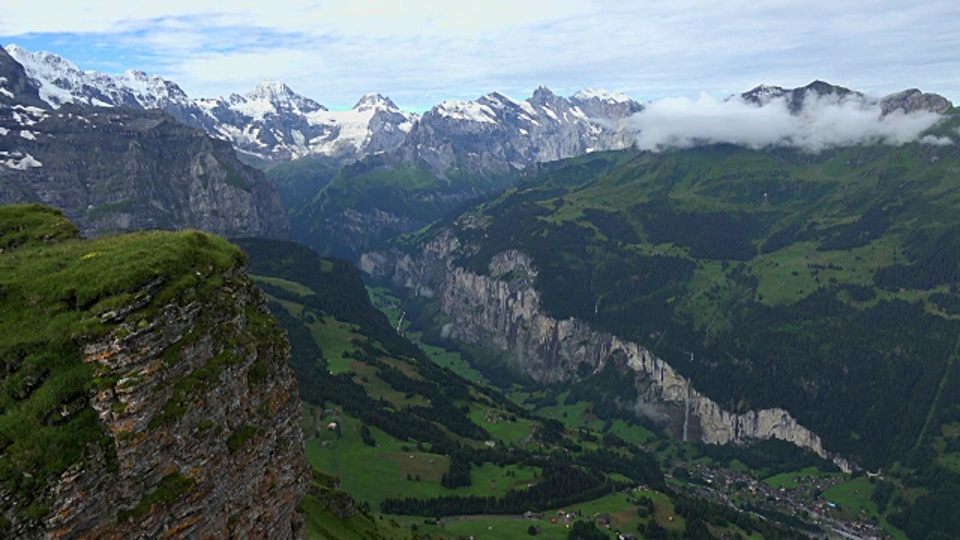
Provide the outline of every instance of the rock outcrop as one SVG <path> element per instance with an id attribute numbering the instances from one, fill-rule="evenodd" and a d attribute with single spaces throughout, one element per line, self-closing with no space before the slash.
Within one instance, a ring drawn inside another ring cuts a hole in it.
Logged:
<path id="1" fill-rule="evenodd" d="M 6 185 L 6 192 L 0 192 L 0 204 L 38 202 L 60 208 L 87 235 L 146 229 L 173 230 L 195 228 L 229 237 L 257 236 L 279 238 L 289 238 L 289 224 L 274 186 L 260 172 L 239 162 L 229 145 L 179 123 L 159 111 L 138 111 L 118 109 L 77 110 L 64 107 L 55 115 L 38 110 L 21 112 L 21 118 L 31 115 L 36 123 L 14 135 L 13 126 L 6 136 L 0 136 L 0 151 L 8 153 L 7 167 L 0 165 L 0 177 Z"/>
<path id="2" fill-rule="evenodd" d="M 0 267 L 21 256 L 61 260 L 63 295 L 78 294 L 70 277 L 101 260 L 115 260 L 132 250 L 165 253 L 144 261 L 127 261 L 103 282 L 100 307 L 74 306 L 68 301 L 53 309 L 59 320 L 85 320 L 65 341 L 39 342 L 3 332 L 0 345 L 26 351 L 26 360 L 4 357 L 9 372 L 4 381 L 15 380 L 29 369 L 30 355 L 45 355 L 47 364 L 41 377 L 17 397 L 21 408 L 53 392 L 63 392 L 64 376 L 72 377 L 74 387 L 42 422 L 41 426 L 68 426 L 86 440 L 73 455 L 60 448 L 48 450 L 60 459 L 42 467 L 29 458 L 31 435 L 3 432 L 5 481 L 0 487 L 0 535 L 9 538 L 51 537 L 56 538 L 298 538 L 304 519 L 295 510 L 311 482 L 300 428 L 301 406 L 293 374 L 287 364 L 289 346 L 259 290 L 247 276 L 242 252 L 220 240 L 192 231 L 172 237 L 157 233 L 98 240 L 72 241 L 66 246 L 15 247 L 0 254 Z M 27 311 L 18 299 L 31 285 L 17 281 L 1 282 L 9 291 L 2 309 Z M 125 291 L 110 283 L 139 283 Z M 161 266 L 181 268 L 177 272 L 155 270 Z M 0 236 L 20 229 L 0 230 Z"/>
<path id="3" fill-rule="evenodd" d="M 534 287 L 537 272 L 528 256 L 516 250 L 502 252 L 491 259 L 488 276 L 475 274 L 453 264 L 453 255 L 460 247 L 453 235 L 442 234 L 424 246 L 422 253 L 412 256 L 397 251 L 365 254 L 361 259 L 360 268 L 372 276 L 390 278 L 395 285 L 412 289 L 416 295 L 435 298 L 448 322 L 442 327 L 445 336 L 468 343 L 511 352 L 521 369 L 537 381 L 559 382 L 574 379 L 581 365 L 585 363 L 596 373 L 611 361 L 635 371 L 639 396 L 637 410 L 659 408 L 658 415 L 669 417 L 679 437 L 714 444 L 741 443 L 756 439 L 781 439 L 828 457 L 819 436 L 802 426 L 785 410 L 772 408 L 738 414 L 725 410 L 717 403 L 698 391 L 670 365 L 643 347 L 610 334 L 593 330 L 586 323 L 574 319 L 558 320 L 540 311 L 540 295 Z M 848 467 L 842 459 L 835 458 L 837 465 Z"/>
<path id="4" fill-rule="evenodd" d="M 290 350 L 280 330 L 273 324 L 262 295 L 240 269 L 224 276 L 226 284 L 209 302 L 180 302 L 165 307 L 158 317 L 137 331 L 125 326 L 84 347 L 85 361 L 96 364 L 101 376 L 117 380 L 113 386 L 97 393 L 93 405 L 103 426 L 116 444 L 116 471 L 108 470 L 105 461 L 91 460 L 92 466 L 64 473 L 46 528 L 58 531 L 84 531 L 88 537 L 205 537 L 292 537 L 300 520 L 294 509 L 306 491 L 310 475 L 305 458 L 299 422 L 301 411 L 294 378 L 285 360 Z M 183 491 L 166 501 L 151 494 L 153 486 L 168 493 Z"/>

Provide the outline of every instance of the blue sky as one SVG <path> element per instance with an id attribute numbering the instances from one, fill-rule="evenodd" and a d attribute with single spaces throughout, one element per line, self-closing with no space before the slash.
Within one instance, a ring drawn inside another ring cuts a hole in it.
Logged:
<path id="1" fill-rule="evenodd" d="M 175 81 L 193 98 L 245 93 L 263 78 L 282 80 L 298 92 L 333 108 L 350 108 L 363 93 L 376 92 L 389 96 L 404 109 L 420 111 L 443 99 L 472 99 L 495 90 L 523 100 L 542 84 L 565 96 L 587 86 L 620 90 L 642 101 L 670 96 L 725 95 L 765 83 L 791 87 L 821 79 L 879 96 L 913 86 L 960 101 L 960 3 L 955 0 L 906 2 L 881 0 L 733 1 L 666 0 L 625 2 L 608 0 L 362 1 L 237 0 L 230 2 L 204 0 L 148 2 L 34 0 L 5 6 L 0 17 L 0 44 L 58 53 L 85 69 L 117 73 L 133 67 Z"/>

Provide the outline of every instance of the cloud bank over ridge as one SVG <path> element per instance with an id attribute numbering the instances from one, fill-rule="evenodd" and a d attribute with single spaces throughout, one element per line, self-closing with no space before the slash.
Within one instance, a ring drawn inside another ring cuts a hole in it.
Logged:
<path id="1" fill-rule="evenodd" d="M 947 137 L 922 136 L 924 132 L 942 120 L 942 116 L 932 112 L 916 112 L 907 114 L 898 109 L 884 116 L 880 103 L 858 96 L 808 95 L 803 107 L 798 113 L 791 113 L 787 99 L 782 97 L 772 99 L 762 106 L 748 102 L 738 95 L 724 100 L 702 93 L 696 100 L 685 98 L 668 98 L 649 103 L 645 109 L 625 121 L 624 126 L 635 133 L 637 146 L 641 149 L 654 151 L 684 148 L 708 144 L 726 143 L 757 149 L 775 146 L 795 148 L 810 152 L 818 152 L 828 148 L 868 143 L 900 145 L 919 140 L 926 144 L 954 144 L 953 140 Z"/>

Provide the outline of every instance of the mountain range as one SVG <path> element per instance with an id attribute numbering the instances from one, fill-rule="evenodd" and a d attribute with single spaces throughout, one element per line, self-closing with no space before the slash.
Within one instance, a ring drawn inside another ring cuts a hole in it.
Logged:
<path id="1" fill-rule="evenodd" d="M 282 82 L 266 80 L 247 93 L 213 98 L 191 98 L 174 82 L 133 69 L 116 76 L 82 69 L 67 59 L 48 52 L 32 52 L 13 44 L 6 49 L 22 65 L 37 88 L 41 99 L 55 109 L 67 103 L 141 109 L 159 108 L 184 123 L 231 142 L 244 162 L 261 167 L 309 156 L 331 157 L 341 165 L 369 155 L 399 149 L 405 159 L 420 158 L 440 175 L 456 165 L 476 171 L 499 171 L 579 155 L 593 151 L 626 148 L 632 144 L 632 134 L 623 128 L 622 120 L 644 109 L 644 105 L 619 92 L 585 89 L 565 99 L 542 86 L 529 99 L 519 102 L 495 91 L 472 101 L 443 101 L 420 116 L 400 110 L 390 99 L 375 93 L 363 95 L 349 111 L 332 111 L 314 100 L 299 94 Z M 910 89 L 881 98 L 871 98 L 859 92 L 817 80 L 807 86 L 791 89 L 763 84 L 738 96 L 748 103 L 763 106 L 776 99 L 786 99 L 791 113 L 800 114 L 807 97 L 825 96 L 880 105 L 884 115 L 897 110 L 907 113 L 922 111 L 944 113 L 952 104 L 941 96 Z"/>
<path id="2" fill-rule="evenodd" d="M 789 110 L 796 115 L 803 110 L 807 99 L 817 96 L 831 96 L 838 100 L 846 99 L 879 104 L 883 115 L 887 115 L 898 110 L 907 114 L 922 111 L 943 114 L 952 107 L 952 102 L 937 94 L 924 93 L 914 88 L 894 93 L 879 99 L 869 97 L 862 93 L 817 80 L 804 87 L 788 89 L 777 86 L 761 85 L 739 95 L 744 101 L 761 106 L 766 105 L 777 98 L 786 100 Z"/>
<path id="3" fill-rule="evenodd" d="M 140 109 L 159 108 L 185 124 L 202 129 L 214 136 L 231 142 L 241 157 L 254 164 L 264 164 L 316 154 L 355 157 L 394 145 L 411 126 L 416 117 L 402 112 L 388 99 L 376 94 L 364 95 L 350 111 L 331 111 L 312 100 L 298 95 L 282 82 L 264 81 L 246 95 L 233 94 L 225 98 L 191 99 L 176 83 L 132 69 L 119 76 L 82 70 L 70 61 L 50 53 L 28 51 L 12 44 L 8 49 L 9 54 L 23 65 L 30 79 L 37 85 L 41 98 L 55 108 L 67 103 Z"/>
<path id="4" fill-rule="evenodd" d="M 52 110 L 21 66 L 0 48 L 0 204 L 38 202 L 57 207 L 87 236 L 128 230 L 197 228 L 229 237 L 248 236 L 289 237 L 290 227 L 274 185 L 258 170 L 240 162 L 230 144 L 181 123 L 160 110 L 67 103 Z"/>
<path id="5" fill-rule="evenodd" d="M 161 109 L 180 121 L 231 142 L 243 160 L 260 166 L 315 155 L 335 157 L 346 162 L 404 145 L 412 155 L 438 133 L 446 134 L 449 126 L 468 125 L 477 127 L 461 135 L 490 137 L 494 124 L 506 130 L 497 137 L 507 146 L 522 137 L 527 144 L 504 152 L 503 163 L 522 167 L 536 160 L 542 161 L 569 157 L 592 150 L 627 146 L 629 142 L 595 123 L 596 119 L 615 120 L 640 110 L 643 106 L 622 94 L 591 90 L 581 92 L 566 100 L 540 88 L 528 102 L 517 102 L 494 92 L 475 101 L 446 101 L 432 108 L 422 117 L 401 111 L 390 99 L 374 93 L 365 95 L 348 111 L 331 111 L 312 99 L 299 95 L 282 82 L 265 80 L 245 95 L 198 99 L 190 98 L 176 83 L 132 69 L 118 76 L 83 70 L 68 60 L 47 52 L 32 52 L 12 44 L 7 51 L 24 67 L 30 80 L 38 87 L 40 98 L 54 108 L 69 103 L 100 106 Z M 433 144 L 427 159 L 438 166 L 449 165 L 451 148 Z M 562 134 L 563 143 L 555 137 Z"/>

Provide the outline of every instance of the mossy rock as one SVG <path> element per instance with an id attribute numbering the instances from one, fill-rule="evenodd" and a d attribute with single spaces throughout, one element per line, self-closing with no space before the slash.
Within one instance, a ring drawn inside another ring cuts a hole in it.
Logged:
<path id="1" fill-rule="evenodd" d="M 202 232 L 143 232 L 92 239 L 80 239 L 76 228 L 57 210 L 36 205 L 0 206 L 0 441 L 4 459 L 0 461 L 0 493 L 13 494 L 18 508 L 30 508 L 28 519 L 41 519 L 46 512 L 41 493 L 65 470 L 84 459 L 90 445 L 103 446 L 105 455 L 115 455 L 112 437 L 104 437 L 95 411 L 87 404 L 94 393 L 116 384 L 119 379 L 92 363 L 84 363 L 80 346 L 119 328 L 125 322 L 147 322 L 167 304 L 201 299 L 221 289 L 223 273 L 246 264 L 245 254 L 225 240 Z"/>

